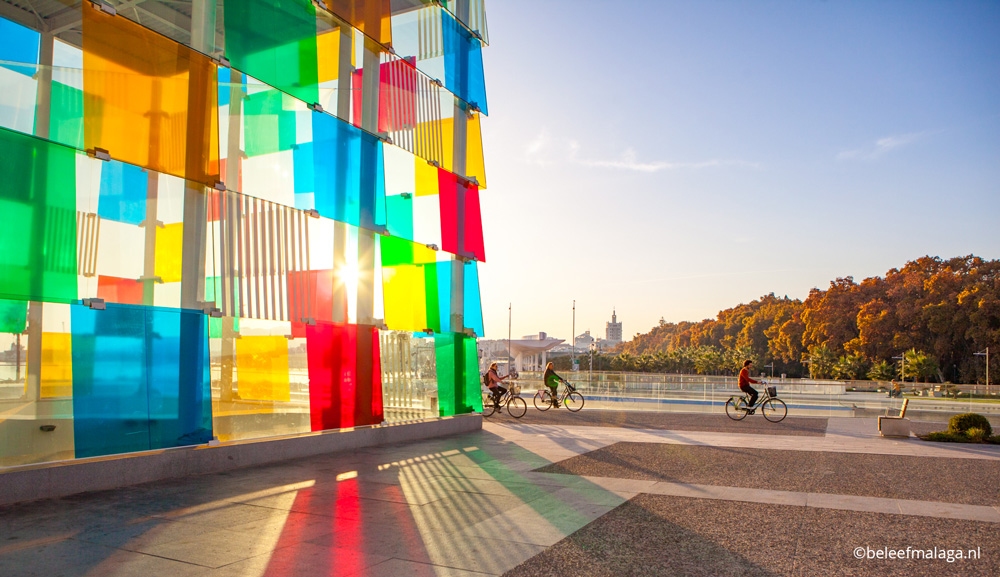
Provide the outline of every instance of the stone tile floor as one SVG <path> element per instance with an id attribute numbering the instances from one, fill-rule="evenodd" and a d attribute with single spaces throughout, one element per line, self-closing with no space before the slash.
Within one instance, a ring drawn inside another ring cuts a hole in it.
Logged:
<path id="1" fill-rule="evenodd" d="M 883 575 L 1000 575 L 1000 507 L 993 488 L 980 494 L 928 486 L 926 496 L 911 488 L 931 481 L 921 476 L 899 489 L 848 490 L 851 477 L 866 487 L 883 479 L 859 468 L 884 463 L 890 473 L 924 468 L 946 476 L 966 459 L 976 475 L 1000 474 L 1000 447 L 925 443 L 916 439 L 878 438 L 874 419 L 831 418 L 824 423 L 799 422 L 795 433 L 784 435 L 714 419 L 693 427 L 691 416 L 666 413 L 631 418 L 585 411 L 575 421 L 564 415 L 548 424 L 542 415 L 521 423 L 502 414 L 488 419 L 482 432 L 338 454 L 0 508 L 0 576 L 59 575 L 323 576 L 622 575 Z M 980 548 L 980 560 L 854 560 L 852 549 L 856 547 Z M 713 477 L 698 477 L 697 459 L 710 458 L 724 448 L 753 454 L 762 471 L 752 487 L 739 482 L 739 465 Z M 627 462 L 610 469 L 589 469 L 585 459 L 614 452 L 615 447 L 643 448 L 628 461 L 647 470 L 643 475 L 629 473 Z M 788 477 L 809 472 L 808 458 L 821 462 L 838 478 L 838 483 L 790 483 Z M 664 446 L 660 459 L 642 456 Z M 940 483 L 963 483 L 955 474 Z"/>

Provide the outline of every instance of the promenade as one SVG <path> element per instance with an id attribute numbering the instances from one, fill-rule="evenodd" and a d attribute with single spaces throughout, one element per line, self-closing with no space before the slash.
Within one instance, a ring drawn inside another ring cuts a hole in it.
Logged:
<path id="1" fill-rule="evenodd" d="M 501 413 L 486 420 L 482 432 L 356 451 L 0 508 L 0 576 L 152 575 L 203 576 L 361 576 L 602 575 L 1000 575 L 1000 446 L 940 444 L 877 437 L 875 419 L 792 417 L 773 425 L 757 415 L 736 423 L 719 414 L 643 413 L 585 410 L 577 414 L 529 411 L 520 421 Z M 909 548 L 953 559 L 877 559 Z M 925 430 L 941 430 L 945 424 L 915 423 Z"/>

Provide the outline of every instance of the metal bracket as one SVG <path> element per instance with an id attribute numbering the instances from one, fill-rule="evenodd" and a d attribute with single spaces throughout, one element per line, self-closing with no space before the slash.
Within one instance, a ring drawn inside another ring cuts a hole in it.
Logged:
<path id="1" fill-rule="evenodd" d="M 221 192 L 225 192 L 226 191 L 226 187 L 223 181 L 216 181 L 213 187 L 216 190 Z"/>
<path id="2" fill-rule="evenodd" d="M 224 56 L 220 55 L 217 60 L 218 65 L 223 67 L 226 68 L 230 68 L 231 70 L 231 64 L 229 60 Z"/>
<path id="3" fill-rule="evenodd" d="M 94 8 L 113 16 L 117 16 L 117 11 L 115 7 L 111 5 L 101 1 L 96 1 L 92 0 L 91 3 Z"/>
<path id="4" fill-rule="evenodd" d="M 320 218 L 321 216 L 318 210 L 316 209 L 311 209 L 304 211 L 307 215 L 313 218 Z"/>
<path id="5" fill-rule="evenodd" d="M 108 150 L 96 147 L 91 150 L 86 151 L 89 155 L 99 160 L 106 161 L 110 161 L 111 157 Z"/>
<path id="6" fill-rule="evenodd" d="M 437 161 L 433 160 L 428 160 L 427 162 L 428 164 L 437 168 L 440 168 L 440 164 Z"/>
<path id="7" fill-rule="evenodd" d="M 322 105 L 318 103 L 313 103 L 315 104 L 310 104 L 309 103 L 308 108 L 316 112 L 324 112 Z"/>
<path id="8" fill-rule="evenodd" d="M 437 85 L 438 87 L 442 87 L 443 89 L 443 82 L 439 79 L 434 78 L 436 79 L 431 79 L 431 81 L 430 82 Z"/>
<path id="9" fill-rule="evenodd" d="M 428 335 L 431 335 L 431 337 L 434 333 L 435 332 L 431 329 L 427 328 L 422 331 Z"/>
<path id="10" fill-rule="evenodd" d="M 430 243 L 432 244 L 428 244 L 424 245 L 429 249 L 435 251 L 439 251 L 440 249 L 437 244 Z"/>
<path id="11" fill-rule="evenodd" d="M 464 327 L 463 332 L 466 336 L 474 337 L 472 338 L 478 338 L 478 336 L 474 329 L 470 328 L 465 328 Z"/>
<path id="12" fill-rule="evenodd" d="M 144 276 L 137 279 L 140 282 L 147 282 L 151 281 L 159 284 L 163 284 L 163 280 L 160 276 L 156 276 L 148 277 Z"/>
<path id="13" fill-rule="evenodd" d="M 316 319 L 310 317 L 308 318 L 304 318 L 302 322 L 307 325 L 314 326 L 318 323 L 317 322 Z"/>
<path id="14" fill-rule="evenodd" d="M 411 199 L 413 196 L 413 194 L 408 192 L 404 192 L 399 195 L 404 199 Z"/>
<path id="15" fill-rule="evenodd" d="M 224 316 L 221 310 L 216 307 L 211 307 L 213 308 L 208 308 L 204 309 L 204 313 L 213 318 L 221 318 Z"/>
<path id="16" fill-rule="evenodd" d="M 93 310 L 106 310 L 106 304 L 104 299 L 96 298 L 86 298 L 82 300 L 82 304 L 88 307 Z"/>

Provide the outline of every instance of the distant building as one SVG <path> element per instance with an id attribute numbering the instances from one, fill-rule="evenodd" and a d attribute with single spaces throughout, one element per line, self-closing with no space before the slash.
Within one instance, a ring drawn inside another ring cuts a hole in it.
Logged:
<path id="1" fill-rule="evenodd" d="M 575 337 L 574 341 L 576 350 L 581 351 L 588 351 L 591 344 L 595 342 L 595 338 L 591 334 L 589 329 L 582 334 Z"/>
<path id="2" fill-rule="evenodd" d="M 622 342 L 622 323 L 617 322 L 616 312 L 614 308 L 611 321 L 606 324 L 606 331 L 605 342 L 608 347 L 612 347 Z"/>

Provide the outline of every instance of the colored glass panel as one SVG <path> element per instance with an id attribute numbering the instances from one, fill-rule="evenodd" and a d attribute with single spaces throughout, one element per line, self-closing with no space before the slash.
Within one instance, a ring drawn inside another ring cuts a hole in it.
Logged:
<path id="1" fill-rule="evenodd" d="M 463 315 L 465 328 L 472 329 L 477 337 L 481 338 L 485 336 L 482 309 L 478 267 L 477 262 L 468 262 L 463 265 L 464 275 Z"/>
<path id="2" fill-rule="evenodd" d="M 160 278 L 163 283 L 180 282 L 182 277 L 183 249 L 183 223 L 172 223 L 156 229 L 156 237 L 154 275 Z"/>
<path id="3" fill-rule="evenodd" d="M 139 305 L 143 304 L 143 283 L 137 280 L 100 275 L 98 278 L 98 284 L 97 297 L 108 302 Z"/>
<path id="4" fill-rule="evenodd" d="M 68 148 L 4 129 L 0 129 L 0 174 L 4 175 L 4 186 L 0 187 L 0 225 L 7 241 L 0 255 L 0 298 L 57 302 L 68 302 L 77 298 L 76 179 L 76 153 Z"/>
<path id="5" fill-rule="evenodd" d="M 481 114 L 475 113 L 468 119 L 466 127 L 467 132 L 466 153 L 466 172 L 465 176 L 476 181 L 480 189 L 487 188 L 485 165 L 482 141 L 481 128 Z"/>
<path id="6" fill-rule="evenodd" d="M 72 334 L 68 333 L 58 333 L 46 332 L 42 334 L 41 363 L 39 376 L 40 380 L 40 397 L 45 398 L 65 397 L 72 395 L 73 374 L 72 370 L 71 341 Z"/>
<path id="7" fill-rule="evenodd" d="M 412 242 L 402 238 L 391 236 L 381 237 L 381 258 L 383 267 L 403 265 L 434 263 L 438 259 L 435 251 L 423 245 Z"/>
<path id="8" fill-rule="evenodd" d="M 206 302 L 211 303 L 215 303 L 219 307 L 221 298 L 221 277 L 213 277 L 206 280 L 205 289 L 205 294 Z M 221 338 L 223 318 L 214 318 L 209 318 L 209 338 Z M 239 333 L 239 317 L 233 315 L 232 322 L 232 329 L 234 333 Z M 234 293 L 234 306 L 238 311 L 239 303 L 239 292 Z M 221 198 L 227 196 L 220 194 Z"/>
<path id="9" fill-rule="evenodd" d="M 439 192 L 441 235 L 442 240 L 441 249 L 458 255 L 462 247 L 460 241 L 458 192 L 459 186 L 457 178 L 454 174 L 444 170 L 439 170 Z"/>
<path id="10" fill-rule="evenodd" d="M 394 330 L 423 331 L 428 328 L 425 291 L 425 280 L 424 267 L 416 265 L 384 267 L 382 271 L 383 281 L 383 294 L 385 321 L 387 328 Z"/>
<path id="11" fill-rule="evenodd" d="M 391 44 L 391 28 L 390 19 L 391 11 L 390 0 L 324 0 L 324 4 L 330 11 L 348 22 L 353 26 L 381 44 Z"/>
<path id="12" fill-rule="evenodd" d="M 110 304 L 102 312 L 78 305 L 71 306 L 73 386 L 73 417 L 76 454 L 77 458 L 203 443 L 212 438 L 207 332 L 204 313 L 199 312 Z"/>
<path id="13" fill-rule="evenodd" d="M 476 338 L 463 337 L 464 353 L 463 382 L 464 402 L 463 406 L 464 412 L 482 412 L 482 397 L 480 384 L 478 348 Z"/>
<path id="14" fill-rule="evenodd" d="M 87 2 L 81 8 L 83 13 L 84 115 L 84 142 L 87 149 L 102 148 L 116 159 L 160 172 L 211 185 L 219 181 L 217 107 L 217 72 L 212 60 L 126 19 L 107 15 Z"/>
<path id="15" fill-rule="evenodd" d="M 145 307 L 145 334 L 148 392 L 150 449 L 208 443 L 213 437 L 209 354 L 206 315 L 199 311 Z"/>
<path id="16" fill-rule="evenodd" d="M 293 149 L 296 143 L 296 106 L 293 97 L 276 90 L 265 90 L 245 96 L 243 101 L 245 153 L 250 157 Z"/>
<path id="17" fill-rule="evenodd" d="M 466 362 L 469 356 L 478 361 L 474 340 L 455 333 L 434 334 L 439 406 L 440 416 L 448 416 L 472 412 L 477 404 L 473 396 L 479 396 L 478 375 L 477 364 Z M 474 341 L 472 348 L 465 345 L 468 340 Z"/>
<path id="18" fill-rule="evenodd" d="M 412 195 L 403 196 L 401 195 L 394 195 L 386 198 L 387 227 L 390 234 L 396 237 L 410 240 L 414 240 L 413 231 L 414 226 L 413 221 L 413 199 Z"/>
<path id="19" fill-rule="evenodd" d="M 317 23 L 315 6 L 308 0 L 246 0 L 242 2 L 227 4 L 224 16 L 225 38 L 225 52 L 233 67 L 258 79 L 309 104 L 318 103 Z"/>
<path id="20" fill-rule="evenodd" d="M 84 99 L 82 90 L 62 83 L 53 81 L 51 85 L 50 104 L 49 139 L 80 150 L 85 149 L 84 130 Z"/>
<path id="21" fill-rule="evenodd" d="M 292 328 L 292 334 L 296 337 L 305 337 L 304 323 L 314 321 L 321 321 L 332 322 L 337 318 L 342 319 L 347 317 L 348 303 L 343 291 L 339 294 L 343 297 L 340 303 L 334 303 L 334 270 L 314 270 L 310 271 L 289 271 L 287 283 L 288 314 L 293 321 Z M 335 307 L 339 310 L 335 318 L 334 311 Z"/>
<path id="22" fill-rule="evenodd" d="M 458 97 L 470 104 L 479 108 L 483 113 L 488 115 L 484 73 L 480 40 L 474 36 L 449 13 L 443 10 L 440 15 L 444 58 L 445 62 L 445 87 Z"/>
<path id="23" fill-rule="evenodd" d="M 306 326 L 311 426 L 313 431 L 377 424 L 383 420 L 381 394 L 374 391 L 381 389 L 381 376 L 375 361 L 379 355 L 378 331 L 372 326 L 327 323 Z"/>
<path id="24" fill-rule="evenodd" d="M 439 188 L 439 168 L 428 163 L 420 157 L 414 157 L 415 165 L 415 183 L 414 187 L 416 196 L 437 195 Z"/>
<path id="25" fill-rule="evenodd" d="M 240 398 L 258 400 L 288 402 L 290 398 L 288 339 L 283 336 L 256 336 L 242 335 L 236 342 L 238 391 Z"/>
<path id="26" fill-rule="evenodd" d="M 0 17 L 0 60 L 22 63 L 30 63 L 37 64 L 39 60 L 40 33 Z M 16 71 L 25 70 L 24 68 L 4 66 Z"/>
<path id="27" fill-rule="evenodd" d="M 474 258 L 479 261 L 485 261 L 485 251 L 479 189 L 474 185 L 463 186 L 459 185 L 459 190 L 465 194 L 463 233 L 463 254 Z"/>
<path id="28" fill-rule="evenodd" d="M 0 333 L 10 333 L 19 334 L 24 332 L 26 328 L 27 302 L 14 300 L 0 299 Z"/>
<path id="29" fill-rule="evenodd" d="M 71 309 L 73 384 L 73 420 L 76 458 L 146 450 L 150 449 L 147 370 L 145 337 L 145 311 L 140 307 L 134 307 L 109 305 L 105 311 L 97 311 L 75 304 Z"/>
<path id="30" fill-rule="evenodd" d="M 146 210 L 147 190 L 149 177 L 140 167 L 115 161 L 100 164 L 101 176 L 98 209 L 100 218 L 137 225 L 141 224 L 146 218 Z"/>

